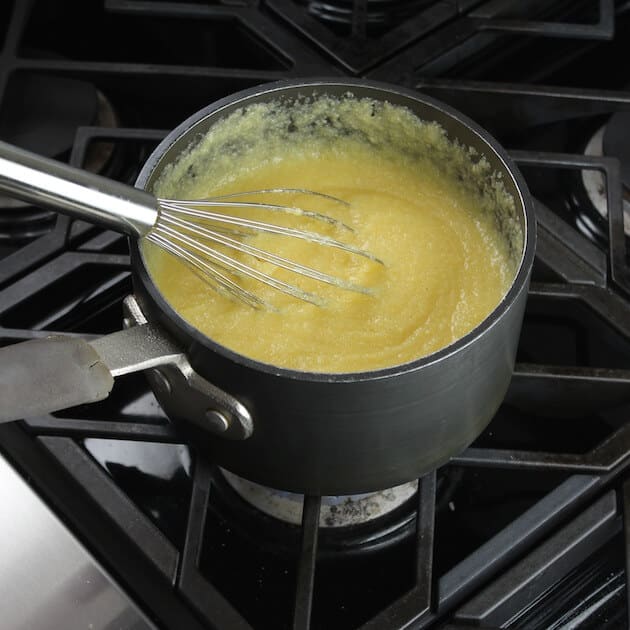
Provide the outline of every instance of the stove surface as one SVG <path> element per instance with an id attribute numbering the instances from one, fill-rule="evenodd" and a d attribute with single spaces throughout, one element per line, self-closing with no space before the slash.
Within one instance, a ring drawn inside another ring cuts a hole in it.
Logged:
<path id="1" fill-rule="evenodd" d="M 209 103 L 243 88 L 286 77 L 359 76 L 410 87 L 454 106 L 488 129 L 514 156 L 535 198 L 538 233 L 537 253 L 514 377 L 504 402 L 487 429 L 465 452 L 419 481 L 395 508 L 365 522 L 330 528 L 319 517 L 345 500 L 309 495 L 287 523 L 250 504 L 214 463 L 199 456 L 159 407 L 142 373 L 119 377 L 107 401 L 0 426 L 0 468 L 11 472 L 12 484 L 2 484 L 1 530 L 23 533 L 3 537 L 2 557 L 22 558 L 37 553 L 28 517 L 8 507 L 24 496 L 46 517 L 46 533 L 55 532 L 99 572 L 104 590 L 84 596 L 96 606 L 114 592 L 108 627 L 131 628 L 317 630 L 431 628 L 627 628 L 630 555 L 630 268 L 628 253 L 628 152 L 630 97 L 630 5 L 627 1 L 451 0 L 219 0 L 213 1 L 123 0 L 50 2 L 16 0 L 0 3 L 0 139 L 130 184 L 154 146 L 177 124 Z M 123 300 L 131 291 L 127 242 L 120 235 L 0 196 L 0 340 L 3 345 L 58 333 L 91 338 L 121 329 Z M 83 613 L 73 598 L 43 588 L 31 605 L 58 613 L 27 620 L 31 630 L 73 626 Z M 65 579 L 45 552 L 40 570 L 21 562 L 25 584 Z M 10 592 L 0 588 L 0 610 L 9 630 L 21 628 Z M 7 563 L 0 563 L 0 582 L 7 581 Z"/>
<path id="2" fill-rule="evenodd" d="M 12 542 L 3 547 L 3 569 L 0 575 L 0 604 L 3 614 L 3 627 L 8 628 L 63 628 L 67 630 L 80 630 L 87 628 L 98 630 L 117 626 L 139 630 L 155 630 L 155 626 L 148 620 L 88 552 L 69 532 L 37 495 L 4 459 L 0 459 L 0 479 L 3 491 L 3 503 L 0 515 L 0 530 L 3 540 Z"/>

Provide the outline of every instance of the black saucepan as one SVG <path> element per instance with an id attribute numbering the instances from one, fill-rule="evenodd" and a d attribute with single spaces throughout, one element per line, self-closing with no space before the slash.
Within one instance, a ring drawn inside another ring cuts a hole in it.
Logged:
<path id="1" fill-rule="evenodd" d="M 150 278 L 138 242 L 130 242 L 134 297 L 126 302 L 125 330 L 87 344 L 79 340 L 41 340 L 10 346 L 2 351 L 0 374 L 0 416 L 7 420 L 104 398 L 112 387 L 112 376 L 146 368 L 155 396 L 184 435 L 216 463 L 242 477 L 279 489 L 315 494 L 351 494 L 387 488 L 409 481 L 437 467 L 468 446 L 487 425 L 505 396 L 513 370 L 535 250 L 535 223 L 532 204 L 524 179 L 504 149 L 483 129 L 454 109 L 414 91 L 358 79 L 278 82 L 239 92 L 200 110 L 172 131 L 150 155 L 135 184 L 149 191 L 165 167 L 214 124 L 238 108 L 258 102 L 276 101 L 289 108 L 295 98 L 318 94 L 340 96 L 346 92 L 407 107 L 423 120 L 437 121 L 447 132 L 449 137 L 477 150 L 501 177 L 507 192 L 513 197 L 512 218 L 519 222 L 523 236 L 516 275 L 507 295 L 481 324 L 455 343 L 427 357 L 392 368 L 349 374 L 304 373 L 260 363 L 232 352 L 194 329 L 169 305 Z"/>

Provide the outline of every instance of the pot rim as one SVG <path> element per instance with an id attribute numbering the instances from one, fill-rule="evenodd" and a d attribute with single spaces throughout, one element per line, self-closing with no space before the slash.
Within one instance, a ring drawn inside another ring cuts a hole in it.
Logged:
<path id="1" fill-rule="evenodd" d="M 135 182 L 136 187 L 143 189 L 153 171 L 171 146 L 204 119 L 211 115 L 215 116 L 222 110 L 245 102 L 264 94 L 281 93 L 288 88 L 338 87 L 352 89 L 368 88 L 413 99 L 441 111 L 473 132 L 496 156 L 502 165 L 505 172 L 513 181 L 524 220 L 524 245 L 518 268 L 510 287 L 501 300 L 489 314 L 473 329 L 447 346 L 430 354 L 405 363 L 369 371 L 333 373 L 302 371 L 281 367 L 255 360 L 240 354 L 218 343 L 187 322 L 166 300 L 156 286 L 147 269 L 137 240 L 130 240 L 132 268 L 140 277 L 147 291 L 163 313 L 191 338 L 228 359 L 252 369 L 280 377 L 303 381 L 338 383 L 379 380 L 413 372 L 440 362 L 450 356 L 458 353 L 492 329 L 511 307 L 520 293 L 527 288 L 535 254 L 536 240 L 536 226 L 533 203 L 523 175 L 507 152 L 490 133 L 461 112 L 438 100 L 414 90 L 379 81 L 351 78 L 329 77 L 317 77 L 306 79 L 288 79 L 262 84 L 236 92 L 214 102 L 191 115 L 171 131 L 157 146 L 145 162 Z"/>

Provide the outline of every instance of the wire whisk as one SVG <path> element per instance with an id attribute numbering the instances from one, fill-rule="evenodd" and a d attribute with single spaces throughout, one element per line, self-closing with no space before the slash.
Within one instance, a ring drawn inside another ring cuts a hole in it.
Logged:
<path id="1" fill-rule="evenodd" d="M 254 307 L 269 307 L 267 303 L 253 292 L 245 289 L 231 276 L 252 278 L 270 287 L 304 301 L 319 305 L 325 304 L 320 297 L 253 267 L 225 253 L 225 250 L 242 253 L 297 274 L 346 290 L 369 294 L 369 289 L 346 280 L 251 245 L 241 239 L 259 233 L 266 233 L 303 240 L 362 256 L 382 265 L 381 260 L 364 250 L 317 232 L 225 214 L 224 209 L 250 208 L 261 209 L 304 217 L 335 226 L 347 231 L 353 231 L 352 227 L 331 216 L 291 205 L 242 201 L 244 197 L 263 194 L 298 194 L 321 197 L 338 204 L 349 205 L 346 201 L 327 194 L 306 189 L 286 188 L 276 188 L 235 193 L 199 200 L 177 200 L 158 198 L 160 217 L 146 238 L 183 261 L 194 271 L 205 279 L 209 279 L 230 295 Z M 221 208 L 223 212 L 212 211 Z"/>
<path id="2" fill-rule="evenodd" d="M 369 252 L 316 231 L 280 225 L 270 222 L 238 217 L 225 211 L 240 208 L 251 208 L 292 215 L 352 231 L 351 227 L 333 217 L 289 204 L 269 203 L 243 200 L 250 196 L 265 194 L 290 195 L 301 194 L 310 197 L 322 197 L 333 203 L 347 205 L 347 201 L 316 191 L 294 188 L 277 188 L 242 192 L 196 200 L 158 198 L 143 190 L 40 156 L 0 141 L 0 191 L 26 201 L 47 206 L 75 217 L 99 224 L 138 239 L 144 238 L 181 260 L 212 287 L 253 307 L 264 308 L 271 306 L 265 300 L 239 283 L 239 278 L 250 278 L 298 299 L 321 306 L 325 302 L 316 294 L 276 277 L 238 259 L 235 254 L 244 254 L 295 274 L 350 291 L 369 294 L 369 289 L 341 277 L 329 274 L 248 243 L 246 237 L 263 233 L 298 239 L 366 258 L 382 266 L 382 261 Z"/>

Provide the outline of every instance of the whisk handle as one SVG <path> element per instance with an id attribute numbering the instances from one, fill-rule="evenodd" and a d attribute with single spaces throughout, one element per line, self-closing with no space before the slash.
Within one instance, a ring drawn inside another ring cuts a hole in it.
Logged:
<path id="1" fill-rule="evenodd" d="M 137 238 L 146 234 L 156 222 L 158 216 L 157 201 L 152 195 L 144 191 L 39 155 L 0 141 L 0 192 L 25 201 L 49 207 L 77 218 L 96 223 Z"/>

